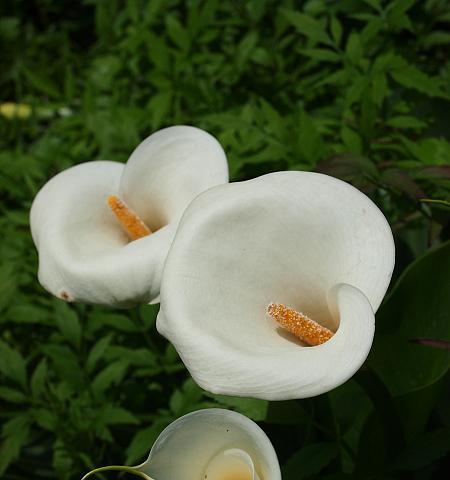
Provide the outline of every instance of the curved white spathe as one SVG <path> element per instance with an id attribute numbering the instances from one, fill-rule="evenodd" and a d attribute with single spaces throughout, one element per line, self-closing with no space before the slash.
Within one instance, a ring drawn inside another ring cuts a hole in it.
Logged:
<path id="1" fill-rule="evenodd" d="M 250 181 L 215 187 L 197 197 L 185 211 L 166 262 L 161 291 L 161 308 L 157 321 L 157 329 L 173 343 L 190 372 L 199 385 L 210 392 L 275 400 L 310 397 L 328 391 L 344 382 L 358 370 L 370 350 L 374 332 L 374 315 L 388 287 L 394 264 L 394 246 L 391 231 L 385 218 L 369 198 L 347 183 L 322 174 L 292 171 L 269 174 Z M 265 315 L 266 307 L 273 302 L 289 306 L 337 332 L 327 343 L 314 347 L 306 347 L 279 327 L 275 321 Z"/>
<path id="2" fill-rule="evenodd" d="M 190 126 L 174 126 L 156 132 L 138 146 L 125 164 L 107 161 L 96 161 L 80 164 L 58 174 L 45 184 L 34 200 L 30 215 L 31 232 L 39 254 L 39 280 L 48 291 L 65 300 L 123 306 L 154 301 L 158 298 L 163 265 L 180 217 L 190 201 L 205 189 L 228 181 L 228 169 L 225 155 L 219 143 L 208 133 Z M 146 237 L 130 242 L 107 204 L 107 197 L 116 194 L 139 215 L 154 233 Z"/>
<path id="3" fill-rule="evenodd" d="M 270 441 L 261 428 L 251 420 L 239 413 L 222 409 L 206 409 L 187 414 L 169 425 L 160 435 L 153 446 L 146 462 L 136 467 L 104 467 L 93 471 L 86 475 L 84 479 L 96 472 L 111 469 L 121 469 L 132 470 L 151 480 L 231 480 L 281 480 L 280 468 L 276 454 Z"/>

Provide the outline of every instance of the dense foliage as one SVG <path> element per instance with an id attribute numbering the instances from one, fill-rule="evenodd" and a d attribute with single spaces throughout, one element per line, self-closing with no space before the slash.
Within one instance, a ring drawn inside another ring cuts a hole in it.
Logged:
<path id="1" fill-rule="evenodd" d="M 310 479 L 381 478 L 429 479 L 446 477 L 443 458 L 450 450 L 450 409 L 449 344 L 444 342 L 418 343 L 413 339 L 450 340 L 450 246 L 448 242 L 450 211 L 450 102 L 450 4 L 445 0 L 312 0 L 305 2 L 265 0 L 230 1 L 132 0 L 16 0 L 0 4 L 0 173 L 1 216 L 0 271 L 0 408 L 1 430 L 0 471 L 5 479 L 76 479 L 95 466 L 121 463 L 136 464 L 144 458 L 159 432 L 176 417 L 195 409 L 218 404 L 233 408 L 259 421 L 275 445 L 286 480 Z M 193 383 L 173 348 L 154 329 L 157 306 L 144 306 L 128 311 L 64 303 L 48 295 L 36 282 L 37 258 L 28 228 L 28 211 L 34 195 L 50 176 L 73 164 L 97 158 L 125 161 L 138 142 L 160 127 L 183 123 L 206 128 L 219 138 L 227 153 L 233 180 L 248 179 L 270 171 L 290 169 L 323 171 L 350 182 L 368 194 L 385 213 L 393 229 L 397 247 L 397 264 L 391 293 L 377 314 L 376 342 L 365 366 L 353 379 L 331 393 L 306 401 L 270 402 L 207 395 Z"/>

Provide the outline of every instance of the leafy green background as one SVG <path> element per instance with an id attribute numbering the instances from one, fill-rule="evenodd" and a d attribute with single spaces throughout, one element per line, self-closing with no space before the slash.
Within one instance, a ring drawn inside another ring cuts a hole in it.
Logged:
<path id="1" fill-rule="evenodd" d="M 450 450 L 450 350 L 445 342 L 423 345 L 413 339 L 450 340 L 450 203 L 450 61 L 450 6 L 447 0 L 234 1 L 200 0 L 12 0 L 0 3 L 0 193 L 1 197 L 0 336 L 0 471 L 3 479 L 76 479 L 95 466 L 125 462 L 132 465 L 144 459 L 158 433 L 175 418 L 194 409 L 219 405 L 235 409 L 259 421 L 270 437 L 279 455 L 284 479 L 446 479 L 445 457 Z M 99 158 L 124 161 L 142 139 L 160 127 L 183 123 L 206 128 L 219 138 L 227 152 L 233 181 L 283 169 L 321 171 L 349 181 L 369 195 L 385 213 L 393 229 L 397 247 L 397 261 L 392 290 L 377 314 L 377 332 L 371 355 L 359 374 L 338 389 L 314 399 L 274 403 L 209 395 L 193 384 L 173 348 L 155 332 L 156 306 L 144 306 L 128 311 L 64 303 L 48 295 L 36 282 L 37 256 L 29 234 L 28 213 L 32 198 L 49 177 L 73 164 Z M 13 116 L 7 102 L 24 104 Z"/>

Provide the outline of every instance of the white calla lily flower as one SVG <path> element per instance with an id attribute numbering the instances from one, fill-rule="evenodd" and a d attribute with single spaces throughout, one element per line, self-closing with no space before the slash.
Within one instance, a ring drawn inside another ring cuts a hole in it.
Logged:
<path id="1" fill-rule="evenodd" d="M 95 473 L 108 470 L 124 470 L 150 480 L 281 480 L 280 468 L 276 454 L 270 441 L 261 428 L 251 420 L 237 412 L 220 409 L 206 409 L 187 414 L 169 425 L 160 435 L 153 446 L 146 462 L 136 467 L 124 467 L 118 466 L 102 467 L 88 473 L 82 480 Z"/>
<path id="2" fill-rule="evenodd" d="M 274 173 L 244 182 L 215 187 L 197 197 L 185 211 L 166 262 L 161 291 L 161 308 L 157 321 L 157 330 L 173 343 L 196 382 L 209 392 L 274 400 L 311 397 L 328 391 L 343 383 L 358 370 L 368 355 L 374 336 L 374 315 L 388 287 L 394 266 L 394 245 L 391 230 L 384 216 L 369 198 L 345 182 L 317 173 L 291 171 Z"/>
<path id="3" fill-rule="evenodd" d="M 158 300 L 163 265 L 180 217 L 191 200 L 206 189 L 228 181 L 228 169 L 225 154 L 217 140 L 205 131 L 189 126 L 174 126 L 156 132 L 138 146 L 125 164 L 109 161 L 96 161 L 84 163 L 65 170 L 54 177 L 40 190 L 33 203 L 30 216 L 32 235 L 39 254 L 39 280 L 47 290 L 64 300 L 106 304 L 117 306 L 130 306 L 136 303 L 146 303 Z"/>

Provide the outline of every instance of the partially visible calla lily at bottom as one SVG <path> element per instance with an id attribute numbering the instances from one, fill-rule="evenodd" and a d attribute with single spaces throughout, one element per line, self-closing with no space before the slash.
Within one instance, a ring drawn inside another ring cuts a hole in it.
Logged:
<path id="1" fill-rule="evenodd" d="M 157 320 L 157 329 L 173 343 L 193 377 L 201 387 L 214 393 L 277 400 L 309 397 L 329 391 L 346 381 L 361 367 L 372 345 L 375 325 L 374 313 L 380 304 L 389 284 L 394 264 L 394 245 L 391 230 L 383 214 L 368 197 L 347 183 L 322 174 L 290 171 L 270 174 L 248 181 L 215 187 L 198 196 L 185 211 L 166 262 L 161 291 L 161 307 Z M 307 332 L 300 339 L 309 341 L 309 346 L 292 335 L 302 329 Z"/>
<path id="2" fill-rule="evenodd" d="M 82 480 L 98 472 L 110 470 L 123 470 L 149 480 L 282 480 L 277 456 L 269 439 L 257 424 L 239 413 L 221 409 L 206 409 L 191 413 L 180 418 L 168 426 L 160 435 L 151 449 L 148 459 L 141 465 L 134 467 L 116 466 L 102 467 L 89 472 Z"/>

